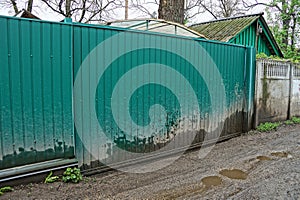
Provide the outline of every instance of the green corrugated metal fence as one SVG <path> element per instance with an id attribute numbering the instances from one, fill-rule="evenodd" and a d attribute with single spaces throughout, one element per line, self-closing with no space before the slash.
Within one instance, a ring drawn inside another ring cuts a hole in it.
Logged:
<path id="1" fill-rule="evenodd" d="M 67 158 L 74 157 L 74 143 L 72 107 L 72 26 L 65 24 L 36 21 L 13 18 L 0 17 L 0 37 L 2 40 L 0 50 L 0 58 L 1 62 L 0 71 L 0 147 L 0 169 L 2 169 L 49 160 L 57 158 Z"/>
<path id="2" fill-rule="evenodd" d="M 251 116 L 253 97 L 253 73 L 255 58 L 255 50 L 241 46 L 174 36 L 103 27 L 78 24 L 74 24 L 74 58 L 75 98 L 76 150 L 76 155 L 79 161 L 79 165 L 86 169 L 94 168 L 103 165 L 115 165 L 130 160 L 142 157 L 155 156 L 189 146 L 199 144 L 209 137 L 211 142 L 219 137 L 223 139 L 231 137 L 247 128 Z M 162 123 L 161 127 L 148 127 L 154 126 L 153 121 L 157 124 Z M 162 109 L 156 108 L 157 104 L 162 105 Z"/>
<path id="3" fill-rule="evenodd" d="M 253 70 L 255 66 L 252 49 L 241 46 L 171 35 L 129 30 L 103 26 L 72 23 L 57 23 L 4 17 L 0 17 L 0 26 L 4 28 L 0 35 L 5 42 L 1 44 L 0 111 L 1 122 L 0 129 L 0 160 L 2 169 L 59 158 L 69 158 L 75 155 L 81 167 L 85 170 L 98 167 L 104 164 L 109 166 L 141 157 L 154 156 L 199 144 L 204 141 L 210 142 L 231 137 L 249 128 L 248 123 L 251 117 L 251 106 L 253 102 Z"/>

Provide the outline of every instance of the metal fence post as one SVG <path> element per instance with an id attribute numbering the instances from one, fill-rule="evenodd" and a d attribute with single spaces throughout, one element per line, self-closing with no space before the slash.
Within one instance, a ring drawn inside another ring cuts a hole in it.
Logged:
<path id="1" fill-rule="evenodd" d="M 244 125 L 245 123 L 244 130 L 244 131 L 248 131 L 252 129 L 254 118 L 254 109 L 255 89 L 255 85 L 256 65 L 256 51 L 255 49 L 251 47 L 247 47 L 246 50 L 246 68 L 245 87 L 245 98 L 246 96 L 245 114 L 244 121 L 245 119 Z"/>

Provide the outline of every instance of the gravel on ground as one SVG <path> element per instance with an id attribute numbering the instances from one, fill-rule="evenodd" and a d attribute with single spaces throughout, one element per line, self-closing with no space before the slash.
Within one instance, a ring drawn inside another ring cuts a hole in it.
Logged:
<path id="1" fill-rule="evenodd" d="M 177 161 L 166 167 L 155 172 L 140 174 L 133 174 L 117 171 L 112 171 L 87 177 L 80 183 L 76 184 L 57 182 L 49 184 L 43 183 L 34 183 L 25 185 L 15 186 L 13 192 L 6 193 L 0 197 L 0 199 L 300 199 L 300 125 L 283 125 L 277 131 L 264 133 L 252 131 L 243 135 L 218 144 L 213 149 L 204 159 L 199 159 L 197 150 L 191 151 L 181 156 Z M 169 158 L 165 158 L 155 162 L 164 162 Z"/>

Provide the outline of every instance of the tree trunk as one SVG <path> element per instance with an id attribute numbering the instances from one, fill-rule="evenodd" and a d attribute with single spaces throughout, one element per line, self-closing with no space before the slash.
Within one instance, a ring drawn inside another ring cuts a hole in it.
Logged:
<path id="1" fill-rule="evenodd" d="M 184 23 L 184 0 L 160 0 L 159 9 L 158 8 L 159 17 L 160 19 L 164 19 L 164 20 L 176 22 L 182 24 Z"/>
<path id="2" fill-rule="evenodd" d="M 70 18 L 71 16 L 71 10 L 70 12 L 71 8 L 71 0 L 66 0 L 66 17 Z"/>
<path id="3" fill-rule="evenodd" d="M 27 9 L 27 11 L 32 12 L 33 4 L 33 0 L 28 0 Z"/>
<path id="4" fill-rule="evenodd" d="M 282 43 L 285 44 L 285 47 L 289 46 L 288 45 L 289 31 L 290 19 L 284 19 L 283 22 L 283 30 Z"/>
<path id="5" fill-rule="evenodd" d="M 291 39 L 291 50 L 294 51 L 295 47 L 295 32 L 297 20 L 297 16 L 293 15 L 293 24 L 291 28 L 292 28 Z"/>
<path id="6" fill-rule="evenodd" d="M 285 46 L 286 49 L 288 47 L 289 35 L 289 28 L 291 19 L 291 15 L 290 17 L 288 10 L 288 5 L 286 1 L 287 0 L 281 0 L 282 6 L 281 16 L 282 18 L 283 31 L 282 42 Z"/>
<path id="7" fill-rule="evenodd" d="M 125 20 L 129 19 L 128 18 L 128 1 L 130 0 L 125 0 Z"/>

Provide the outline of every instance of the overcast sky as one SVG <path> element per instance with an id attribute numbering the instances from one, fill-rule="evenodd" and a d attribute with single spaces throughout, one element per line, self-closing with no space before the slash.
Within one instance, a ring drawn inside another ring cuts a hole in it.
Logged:
<path id="1" fill-rule="evenodd" d="M 44 20 L 57 21 L 64 19 L 64 17 L 54 12 L 42 3 L 39 1 L 35 0 L 34 3 L 33 14 L 37 15 L 39 17 Z M 118 20 L 123 20 L 124 18 L 124 9 L 119 8 L 121 9 L 115 9 L 113 13 L 111 13 L 110 17 L 105 20 L 111 21 Z M 194 18 L 189 21 L 189 24 L 198 23 L 200 22 L 212 20 L 213 18 L 211 15 L 207 13 L 203 13 Z M 142 12 L 139 11 L 135 9 L 129 9 L 129 18 L 150 18 Z M 144 6 L 152 13 L 155 12 L 157 13 L 158 7 L 157 5 L 148 2 L 152 1 L 150 0 L 141 0 L 141 2 L 145 2 Z M 13 16 L 14 12 L 12 8 L 6 8 L 2 6 L 1 5 L 0 11 L 0 15 L 6 15 Z M 260 6 L 262 7 L 257 7 L 247 12 L 247 14 L 257 13 L 262 12 L 264 11 L 264 7 Z M 18 2 L 20 6 L 20 8 L 26 7 L 26 0 L 19 0 Z M 0 2 L 6 1 L 4 0 L 0 0 Z M 268 0 L 266 0 L 267 3 Z"/>

